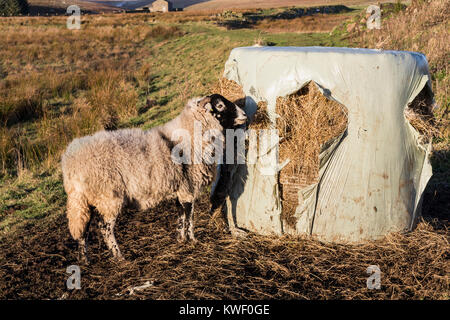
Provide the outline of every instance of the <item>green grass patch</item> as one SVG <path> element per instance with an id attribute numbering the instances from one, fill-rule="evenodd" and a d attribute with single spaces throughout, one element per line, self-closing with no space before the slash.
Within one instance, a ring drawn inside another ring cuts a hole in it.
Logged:
<path id="1" fill-rule="evenodd" d="M 60 174 L 55 170 L 53 173 L 46 172 L 39 174 L 40 173 L 25 172 L 19 177 L 3 177 L 1 181 L 0 194 L 0 238 L 8 233 L 23 227 L 29 223 L 33 223 L 37 221 L 57 213 L 62 213 L 66 199 Z"/>

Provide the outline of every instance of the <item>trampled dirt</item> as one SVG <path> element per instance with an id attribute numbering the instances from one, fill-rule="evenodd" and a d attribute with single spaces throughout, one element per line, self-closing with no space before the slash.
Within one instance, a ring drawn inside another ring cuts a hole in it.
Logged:
<path id="1" fill-rule="evenodd" d="M 175 238 L 175 222 L 177 214 L 175 203 L 166 203 L 148 212 L 126 212 L 120 218 L 116 227 L 116 237 L 127 262 L 120 264 L 113 262 L 100 237 L 94 221 L 91 227 L 89 243 L 90 265 L 81 267 L 81 290 L 66 290 L 67 267 L 77 263 L 76 244 L 69 235 L 65 216 L 61 215 L 40 224 L 31 225 L 10 237 L 0 240 L 0 299 L 224 299 L 415 299 L 426 298 L 449 299 L 448 229 L 444 220 L 427 218 L 428 222 L 422 221 L 416 230 L 406 235 L 393 234 L 380 241 L 367 243 L 356 246 L 325 244 L 310 238 L 283 237 L 279 238 L 249 235 L 245 238 L 237 239 L 226 233 L 219 213 L 213 216 L 208 214 L 209 200 L 205 194 L 196 207 L 197 223 L 195 230 L 198 242 L 179 244 Z M 381 290 L 367 290 L 368 265 L 379 265 L 381 272 Z M 145 284 L 148 280 L 151 285 L 130 295 L 130 289 Z"/>

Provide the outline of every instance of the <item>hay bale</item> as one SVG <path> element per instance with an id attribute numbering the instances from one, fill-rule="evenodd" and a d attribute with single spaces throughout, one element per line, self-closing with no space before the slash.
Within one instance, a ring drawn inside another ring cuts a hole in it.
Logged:
<path id="1" fill-rule="evenodd" d="M 278 97 L 276 105 L 276 113 L 280 116 L 277 120 L 277 127 L 280 137 L 280 144 L 279 149 L 280 163 L 290 158 L 290 162 L 280 171 L 279 179 L 282 203 L 282 218 L 289 226 L 294 227 L 297 221 L 293 216 L 298 205 L 298 191 L 318 181 L 319 173 L 319 155 L 322 145 L 343 133 L 347 126 L 347 111 L 342 105 L 323 96 L 315 84 L 311 82 L 296 93 L 286 97 Z"/>
<path id="2" fill-rule="evenodd" d="M 263 101 L 261 101 L 257 103 L 258 107 L 256 113 L 254 114 L 252 119 L 248 127 L 250 129 L 257 130 L 264 129 L 268 129 L 270 126 L 270 120 L 267 109 L 267 102 Z"/>
<path id="3" fill-rule="evenodd" d="M 308 185 L 317 182 L 319 165 L 319 155 L 321 146 L 333 138 L 343 133 L 347 126 L 347 112 L 345 108 L 337 102 L 327 99 L 312 82 L 295 93 L 286 97 L 280 97 L 277 99 L 276 112 L 279 116 L 277 120 L 277 126 L 281 140 L 280 147 L 280 160 L 281 162 L 288 158 L 292 160 L 282 171 L 283 174 L 295 175 L 301 175 Z"/>
<path id="4" fill-rule="evenodd" d="M 317 182 L 319 171 L 319 155 L 321 146 L 333 138 L 343 133 L 347 126 L 347 113 L 345 108 L 341 105 L 324 97 L 315 84 L 311 83 L 288 97 L 278 97 L 276 105 L 276 112 L 279 116 L 276 127 L 280 136 L 279 154 L 281 163 L 288 158 L 292 161 L 280 171 L 279 180 L 283 209 L 283 218 L 287 224 L 293 226 L 296 222 L 293 215 L 298 204 L 298 190 Z M 245 107 L 245 95 L 241 87 L 235 82 L 222 77 L 213 87 L 212 91 L 220 94 L 241 107 Z M 253 130 L 266 129 L 270 127 L 270 120 L 268 115 L 266 102 L 259 102 L 257 110 L 248 128 Z"/>

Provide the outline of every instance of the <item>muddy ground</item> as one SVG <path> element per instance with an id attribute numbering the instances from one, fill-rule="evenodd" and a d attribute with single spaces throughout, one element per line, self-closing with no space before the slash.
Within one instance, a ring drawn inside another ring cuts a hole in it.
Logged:
<path id="1" fill-rule="evenodd" d="M 413 299 L 429 298 L 449 299 L 448 228 L 446 219 L 427 216 L 415 231 L 406 235 L 394 234 L 381 241 L 354 246 L 324 244 L 309 238 L 284 237 L 280 238 L 256 236 L 251 234 L 247 238 L 237 239 L 222 231 L 224 226 L 219 214 L 212 217 L 208 214 L 209 201 L 204 195 L 196 208 L 197 216 L 196 234 L 199 241 L 195 244 L 179 244 L 175 238 L 176 205 L 170 202 L 148 212 L 127 212 L 120 217 L 116 231 L 118 242 L 127 261 L 124 265 L 114 263 L 100 238 L 95 221 L 91 226 L 89 242 L 90 265 L 81 267 L 81 289 L 69 291 L 66 287 L 67 267 L 77 263 L 76 244 L 69 236 L 66 218 L 62 215 L 47 219 L 45 223 L 30 225 L 9 238 L 0 240 L 0 298 L 5 299 L 211 299 Z M 368 276 L 366 270 L 369 265 L 379 265 L 381 273 L 381 290 L 368 290 L 366 284 Z M 130 288 L 142 285 L 149 281 L 152 285 L 130 295 Z"/>

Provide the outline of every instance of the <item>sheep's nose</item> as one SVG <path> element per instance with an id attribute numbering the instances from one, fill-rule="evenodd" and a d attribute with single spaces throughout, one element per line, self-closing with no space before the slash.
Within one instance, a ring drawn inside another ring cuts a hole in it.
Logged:
<path id="1" fill-rule="evenodd" d="M 235 120 L 235 125 L 240 125 L 246 123 L 247 119 L 247 117 L 245 113 L 241 108 L 237 108 L 237 116 Z"/>

